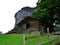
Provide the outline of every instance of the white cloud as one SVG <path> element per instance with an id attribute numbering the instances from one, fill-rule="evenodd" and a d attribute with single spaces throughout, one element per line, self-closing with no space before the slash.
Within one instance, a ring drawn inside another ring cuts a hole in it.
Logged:
<path id="1" fill-rule="evenodd" d="M 13 29 L 14 25 L 15 25 L 15 21 L 14 14 L 23 7 L 27 6 L 31 7 L 35 7 L 36 6 L 36 2 L 39 0 L 0 0 L 0 31 L 4 31 L 2 32 L 4 33 L 12 29 Z"/>

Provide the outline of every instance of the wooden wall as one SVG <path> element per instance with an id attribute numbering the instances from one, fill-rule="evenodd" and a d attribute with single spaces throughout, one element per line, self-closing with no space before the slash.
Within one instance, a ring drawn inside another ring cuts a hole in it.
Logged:
<path id="1" fill-rule="evenodd" d="M 39 21 L 34 20 L 30 20 L 28 21 L 23 24 L 22 24 L 21 28 L 22 26 L 22 33 L 39 33 L 38 28 L 39 30 Z M 30 26 L 27 30 L 26 28 L 26 24 L 29 23 L 30 23 Z"/>

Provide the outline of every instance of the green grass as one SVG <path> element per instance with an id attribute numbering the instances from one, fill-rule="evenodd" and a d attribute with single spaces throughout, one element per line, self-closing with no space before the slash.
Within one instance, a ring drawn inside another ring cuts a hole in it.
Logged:
<path id="1" fill-rule="evenodd" d="M 26 37 L 30 37 L 37 36 L 37 34 L 25 34 Z"/>
<path id="2" fill-rule="evenodd" d="M 26 40 L 26 45 L 34 45 L 38 43 L 41 43 L 48 40 L 48 36 L 43 36 L 43 37 L 31 39 L 30 40 Z M 50 39 L 52 39 L 56 38 L 56 36 L 50 36 Z"/>
<path id="3" fill-rule="evenodd" d="M 23 34 L 0 34 L 0 45 L 23 45 L 23 40 L 22 37 L 23 39 Z M 27 40 L 26 41 L 26 45 L 36 45 L 34 44 L 40 43 L 44 41 L 48 40 L 48 36 L 44 36 L 40 38 L 35 38 Z M 26 37 L 29 37 L 36 36 L 36 34 L 26 34 Z M 50 36 L 50 39 L 56 38 L 56 36 Z"/>
<path id="4" fill-rule="evenodd" d="M 0 34 L 0 44 L 3 45 L 23 45 L 23 39 L 22 41 L 23 35 L 24 34 Z M 35 34 L 26 34 L 26 38 L 27 37 L 37 36 Z"/>
<path id="5" fill-rule="evenodd" d="M 60 42 L 60 38 L 57 38 L 57 39 L 45 44 L 42 45 L 54 45 L 59 42 Z"/>
<path id="6" fill-rule="evenodd" d="M 23 35 L 13 34 L 9 35 L 11 34 L 2 34 L 4 35 L 0 35 L 0 45 L 23 45 L 23 44 L 22 41 L 23 43 L 22 36 Z"/>

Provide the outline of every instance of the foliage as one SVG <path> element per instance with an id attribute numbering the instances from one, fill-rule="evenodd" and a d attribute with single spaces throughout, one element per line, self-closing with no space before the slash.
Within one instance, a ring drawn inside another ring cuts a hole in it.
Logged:
<path id="1" fill-rule="evenodd" d="M 56 27 L 54 27 L 54 31 L 57 32 L 55 31 L 60 31 L 60 28 Z"/>
<path id="2" fill-rule="evenodd" d="M 33 17 L 36 17 L 40 19 L 48 18 L 48 19 L 50 18 L 54 18 L 55 15 L 59 15 L 60 17 L 59 13 L 60 15 L 60 0 L 41 0 L 41 3 L 40 0 L 39 1 L 37 4 L 37 8 L 33 13 Z"/>
<path id="3" fill-rule="evenodd" d="M 0 33 L 1 34 L 2 34 L 1 30 Z"/>
<path id="4" fill-rule="evenodd" d="M 14 31 L 18 33 L 22 33 L 22 30 L 20 26 L 16 26 L 14 29 Z"/>
<path id="5" fill-rule="evenodd" d="M 46 26 L 49 27 L 50 30 L 53 30 L 53 25 L 57 19 L 58 20 L 60 17 L 60 0 L 39 0 L 37 4 L 37 8 L 33 13 L 32 17 L 33 17 L 40 20 L 45 26 L 46 28 Z"/>

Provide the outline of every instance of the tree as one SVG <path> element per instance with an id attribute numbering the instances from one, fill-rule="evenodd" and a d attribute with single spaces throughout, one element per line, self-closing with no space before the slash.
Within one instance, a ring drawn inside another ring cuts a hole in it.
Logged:
<path id="1" fill-rule="evenodd" d="M 1 30 L 0 33 L 1 34 L 2 34 Z"/>
<path id="2" fill-rule="evenodd" d="M 43 24 L 45 26 L 45 30 L 47 30 L 47 27 L 49 27 L 49 31 L 52 32 L 54 29 L 54 25 L 52 25 L 56 22 L 55 21 L 59 19 L 60 15 L 60 0 L 38 0 L 37 7 L 38 8 L 34 11 L 32 16 L 35 18 L 39 19 Z"/>

